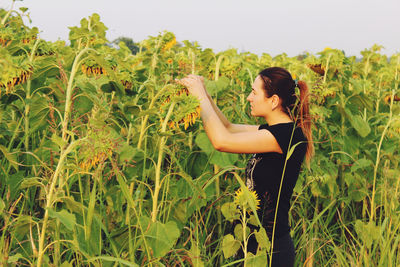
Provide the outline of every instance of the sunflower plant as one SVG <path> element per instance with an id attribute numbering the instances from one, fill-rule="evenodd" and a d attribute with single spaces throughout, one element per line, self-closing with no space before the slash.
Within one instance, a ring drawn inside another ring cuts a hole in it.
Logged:
<path id="1" fill-rule="evenodd" d="M 268 238 L 264 228 L 260 226 L 260 230 L 255 230 L 251 231 L 249 224 L 256 226 L 260 225 L 253 210 L 260 210 L 260 200 L 255 190 L 250 190 L 246 187 L 242 185 L 235 193 L 233 201 L 225 203 L 221 208 L 221 211 L 225 218 L 230 222 L 239 221 L 234 228 L 234 235 L 230 234 L 224 236 L 222 242 L 222 248 L 225 259 L 236 255 L 239 249 L 242 248 L 244 261 L 244 266 L 254 266 L 266 260 L 266 250 L 269 246 Z M 254 234 L 259 245 L 257 255 L 253 255 L 252 253 L 247 251 L 247 246 L 249 238 Z"/>
<path id="2" fill-rule="evenodd" d="M 21 56 L 17 57 L 11 57 L 9 53 L 4 48 L 0 48 L 0 54 L 1 58 L 0 61 L 0 65 L 2 69 L 2 73 L 0 75 L 0 96 L 3 90 L 7 94 L 12 93 L 14 88 L 18 85 L 26 82 L 32 74 L 33 68 L 32 64 L 28 61 L 26 57 Z"/>
<path id="3" fill-rule="evenodd" d="M 174 111 L 169 120 L 168 125 L 170 129 L 179 128 L 179 126 L 183 126 L 185 130 L 190 126 L 194 125 L 197 119 L 200 118 L 200 104 L 198 99 L 194 96 L 189 94 L 189 91 L 184 87 L 180 85 L 174 84 L 168 85 L 168 87 L 161 102 L 159 109 L 162 118 L 166 118 L 166 115 L 172 103 L 174 103 Z M 162 123 L 164 119 L 161 119 Z"/>

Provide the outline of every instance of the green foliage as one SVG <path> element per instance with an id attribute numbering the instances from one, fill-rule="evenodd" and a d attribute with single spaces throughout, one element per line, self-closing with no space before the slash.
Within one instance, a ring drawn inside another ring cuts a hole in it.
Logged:
<path id="1" fill-rule="evenodd" d="M 74 214 L 72 214 L 65 210 L 61 210 L 60 212 L 57 212 L 52 209 L 49 209 L 49 216 L 58 220 L 70 231 L 72 231 L 74 228 L 76 224 L 76 220 Z"/>
<path id="2" fill-rule="evenodd" d="M 316 55 L 306 54 L 291 58 L 284 54 L 273 57 L 265 53 L 261 56 L 231 49 L 218 53 L 203 48 L 196 42 L 178 42 L 172 32 L 162 32 L 137 44 L 121 38 L 117 48 L 107 46 L 106 29 L 98 14 L 82 19 L 79 26 L 70 27 L 70 46 L 63 41 L 49 42 L 37 38 L 38 29 L 24 25 L 22 18 L 27 15 L 27 9 L 10 12 L 0 9 L 0 19 L 6 22 L 0 29 L 0 224 L 0 265 L 44 265 L 65 266 L 114 265 L 143 266 L 151 264 L 159 266 L 217 266 L 232 264 L 234 256 L 245 243 L 244 236 L 254 235 L 260 248 L 256 255 L 247 252 L 246 266 L 262 266 L 266 262 L 271 245 L 263 228 L 250 234 L 249 225 L 258 226 L 260 220 L 253 214 L 243 219 L 243 211 L 254 213 L 257 203 L 238 209 L 239 202 L 228 200 L 239 186 L 243 187 L 244 167 L 248 156 L 216 151 L 199 122 L 198 101 L 173 80 L 192 73 L 204 76 L 209 94 L 232 123 L 260 124 L 265 122 L 249 116 L 246 98 L 257 73 L 265 67 L 280 66 L 287 68 L 297 79 L 306 81 L 310 88 L 311 114 L 314 120 L 313 132 L 315 155 L 308 170 L 304 167 L 294 190 L 289 220 L 297 252 L 297 265 L 333 266 L 361 265 L 396 266 L 400 264 L 399 251 L 399 159 L 400 121 L 399 92 L 400 54 L 388 56 L 380 54 L 381 47 L 376 45 L 361 52 L 362 58 L 346 57 L 343 51 L 328 48 Z M 245 222 L 229 230 L 233 221 L 241 219 Z M 246 190 L 242 197 L 247 200 L 252 195 Z"/>
<path id="3" fill-rule="evenodd" d="M 240 247 L 240 242 L 234 239 L 234 237 L 230 234 L 226 235 L 225 235 L 222 241 L 222 248 L 224 255 L 225 258 L 229 258 L 235 255 L 238 250 Z"/>
<path id="4" fill-rule="evenodd" d="M 215 164 L 222 167 L 233 166 L 238 159 L 239 158 L 237 154 L 219 152 L 219 151 L 215 150 L 208 138 L 205 132 L 201 133 L 199 133 L 196 137 L 195 141 L 202 151 L 204 151 L 207 155 L 211 164 Z"/>

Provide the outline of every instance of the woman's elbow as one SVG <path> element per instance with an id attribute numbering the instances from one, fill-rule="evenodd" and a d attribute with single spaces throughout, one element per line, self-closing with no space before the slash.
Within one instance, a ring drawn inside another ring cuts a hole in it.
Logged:
<path id="1" fill-rule="evenodd" d="M 215 136 L 211 140 L 211 142 L 213 146 L 217 151 L 224 152 L 226 151 L 226 149 L 228 142 L 227 142 L 230 138 L 230 133 L 228 132 L 223 132 L 225 133 L 221 133 Z"/>
<path id="2" fill-rule="evenodd" d="M 224 146 L 222 140 L 214 140 L 212 143 L 213 147 L 218 151 L 220 152 L 224 152 Z"/>

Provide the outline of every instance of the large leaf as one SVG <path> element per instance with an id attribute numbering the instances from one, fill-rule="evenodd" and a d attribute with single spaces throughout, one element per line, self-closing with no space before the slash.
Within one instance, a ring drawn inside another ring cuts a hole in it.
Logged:
<path id="1" fill-rule="evenodd" d="M 209 155 L 216 151 L 211 143 L 208 138 L 207 134 L 203 132 L 202 132 L 198 134 L 195 139 L 195 143 L 200 147 L 202 151 Z"/>
<path id="2" fill-rule="evenodd" d="M 243 242 L 243 225 L 240 223 L 239 223 L 235 225 L 234 232 L 234 237 L 238 240 L 242 242 Z M 245 230 L 245 234 L 246 240 L 249 237 L 250 233 L 250 228 L 246 226 Z"/>
<path id="3" fill-rule="evenodd" d="M 16 170 L 18 170 L 17 159 L 15 154 L 9 152 L 7 148 L 1 145 L 0 146 L 0 152 L 4 155 L 4 159 L 5 157 L 15 169 Z"/>
<path id="4" fill-rule="evenodd" d="M 221 167 L 225 167 L 230 166 L 235 164 L 239 157 L 238 154 L 236 154 L 216 151 L 213 146 L 209 140 L 207 134 L 203 132 L 203 133 L 198 134 L 196 137 L 195 142 L 210 158 L 210 163 L 213 164 L 217 165 Z"/>
<path id="5" fill-rule="evenodd" d="M 251 267 L 266 267 L 267 265 L 268 260 L 267 255 L 265 251 L 258 251 L 256 255 L 253 255 L 250 251 L 247 255 L 246 260 L 246 266 Z"/>
<path id="6" fill-rule="evenodd" d="M 240 247 L 241 247 L 240 242 L 234 239 L 233 235 L 229 234 L 227 235 L 225 235 L 222 242 L 222 248 L 224 255 L 225 258 L 228 258 L 234 256 Z"/>
<path id="7" fill-rule="evenodd" d="M 157 258 L 164 256 L 167 252 L 171 250 L 176 241 L 180 235 L 180 232 L 175 222 L 174 221 L 170 221 L 165 224 L 158 221 L 154 222 L 150 222 L 150 226 L 147 232 L 145 232 L 145 236 L 147 243 L 153 251 L 153 256 Z M 146 219 L 142 221 L 142 226 L 143 230 L 146 230 Z"/>
<path id="8" fill-rule="evenodd" d="M 356 220 L 355 225 L 355 229 L 357 234 L 361 240 L 367 247 L 367 248 L 371 248 L 373 241 L 378 240 L 380 236 L 380 231 L 379 226 L 376 225 L 374 221 L 367 222 L 363 222 L 360 220 Z"/>
<path id="9" fill-rule="evenodd" d="M 196 244 L 197 243 L 192 243 L 191 249 L 188 252 L 189 257 L 191 258 L 192 264 L 193 267 L 204 267 L 204 264 L 201 259 L 201 251 Z"/>
<path id="10" fill-rule="evenodd" d="M 262 227 L 258 230 L 260 231 L 255 231 L 255 237 L 259 245 L 262 249 L 266 249 L 269 250 L 270 246 L 270 242 L 268 237 L 267 235 L 264 227 Z"/>
<path id="11" fill-rule="evenodd" d="M 12 174 L 13 175 L 6 176 L 6 181 L 9 192 L 9 198 L 12 199 L 17 196 L 18 191 L 19 192 L 21 184 L 23 181 L 25 177 L 25 173 L 23 171 L 19 171 L 19 172 Z"/>
<path id="12" fill-rule="evenodd" d="M 50 218 L 55 218 L 59 220 L 68 230 L 72 231 L 76 224 L 76 220 L 75 215 L 70 213 L 66 210 L 65 209 L 58 212 L 53 210 L 54 209 L 50 208 L 48 210 Z"/>
<path id="13" fill-rule="evenodd" d="M 46 128 L 48 124 L 47 122 L 48 118 L 47 113 L 48 115 L 49 107 L 46 98 L 43 97 L 38 95 L 36 95 L 31 99 L 30 104 L 30 110 L 29 117 L 30 125 L 29 134 L 37 130 L 41 130 Z"/>
<path id="14" fill-rule="evenodd" d="M 368 166 L 369 167 L 373 166 L 373 162 L 371 160 L 363 158 L 360 159 L 354 162 L 353 166 L 351 167 L 351 171 L 354 172 L 358 170 L 359 169 L 365 170 Z"/>
<path id="15" fill-rule="evenodd" d="M 130 262 L 126 260 L 120 258 L 109 256 L 97 256 L 99 257 L 95 257 L 88 259 L 88 262 L 97 261 L 95 260 L 100 260 L 108 262 L 112 262 L 119 263 L 123 266 L 137 267 L 139 266 L 135 263 Z M 114 266 L 117 264 L 113 265 Z"/>
<path id="16" fill-rule="evenodd" d="M 345 110 L 345 111 L 350 122 L 352 126 L 357 132 L 361 137 L 365 137 L 369 134 L 371 130 L 369 125 L 367 121 L 363 120 L 361 116 L 359 115 L 355 115 L 351 114 L 350 110 L 346 109 Z"/>
<path id="17" fill-rule="evenodd" d="M 142 161 L 143 159 L 143 150 L 140 149 L 124 143 L 124 144 L 117 152 L 119 155 L 119 162 L 120 164 L 125 162 L 126 161 L 134 160 L 135 162 Z"/>
<path id="18" fill-rule="evenodd" d="M 5 207 L 5 204 L 3 200 L 1 198 L 0 201 L 0 214 L 2 214 Z"/>
<path id="19" fill-rule="evenodd" d="M 232 222 L 236 219 L 239 219 L 240 216 L 239 215 L 238 210 L 236 206 L 237 205 L 232 202 L 226 202 L 228 203 L 224 203 L 221 207 L 221 211 L 224 216 L 228 221 Z"/>
<path id="20" fill-rule="evenodd" d="M 227 77 L 223 76 L 222 76 L 216 81 L 205 81 L 205 84 L 207 88 L 207 91 L 212 95 L 214 95 L 219 92 L 222 91 L 229 86 L 230 82 L 230 81 Z"/>

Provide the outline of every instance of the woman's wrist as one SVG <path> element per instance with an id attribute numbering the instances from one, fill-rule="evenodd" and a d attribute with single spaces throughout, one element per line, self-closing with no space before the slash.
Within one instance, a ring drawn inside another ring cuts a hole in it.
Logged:
<path id="1" fill-rule="evenodd" d="M 207 93 L 205 92 L 202 93 L 197 96 L 197 97 L 201 103 L 202 100 L 207 100 L 208 102 L 209 98 L 209 97 Z"/>

